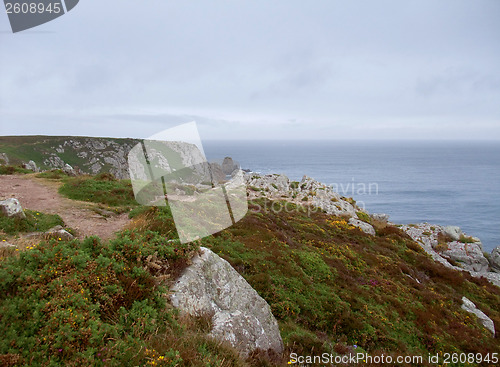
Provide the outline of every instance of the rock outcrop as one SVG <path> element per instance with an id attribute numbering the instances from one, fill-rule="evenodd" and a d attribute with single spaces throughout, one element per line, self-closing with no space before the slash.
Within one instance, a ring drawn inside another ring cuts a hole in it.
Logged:
<path id="1" fill-rule="evenodd" d="M 464 296 L 462 299 L 463 304 L 462 305 L 462 309 L 463 309 L 468 312 L 474 314 L 479 320 L 483 326 L 487 329 L 495 336 L 495 330 L 494 323 L 485 313 L 478 309 L 474 303 Z"/>
<path id="2" fill-rule="evenodd" d="M 139 140 L 135 139 L 122 139 L 87 137 L 66 137 L 34 136 L 32 137 L 24 137 L 24 141 L 10 150 L 7 157 L 6 152 L 0 151 L 0 164 L 22 165 L 29 166 L 29 169 L 35 171 L 35 165 L 37 170 L 64 169 L 66 165 L 72 166 L 75 172 L 79 172 L 91 174 L 110 173 L 120 179 L 129 178 L 127 158 L 128 153 Z M 17 153 L 16 149 L 23 146 L 24 144 L 29 145 L 30 150 L 34 151 L 33 161 L 26 163 L 21 149 Z"/>
<path id="3" fill-rule="evenodd" d="M 456 270 L 469 272 L 473 277 L 483 277 L 487 279 L 492 283 L 500 287 L 500 273 L 494 272 L 487 259 L 482 252 L 482 245 L 478 238 L 465 236 L 461 230 L 454 228 L 452 233 L 456 234 L 460 233 L 459 238 L 467 239 L 468 243 L 453 241 L 453 237 L 450 234 L 450 227 L 446 227 L 424 223 L 418 224 L 404 225 L 400 228 L 405 232 L 423 248 L 435 261 L 439 262 L 445 266 Z"/>
<path id="4" fill-rule="evenodd" d="M 283 353 L 283 344 L 276 319 L 275 319 L 267 302 L 247 283 L 245 279 L 234 270 L 228 262 L 222 259 L 210 250 L 202 247 L 201 254 L 194 257 L 190 266 L 183 273 L 171 289 L 171 301 L 174 306 L 191 315 L 210 317 L 212 324 L 210 335 L 219 340 L 227 341 L 245 357 L 256 350 L 272 353 Z"/>
<path id="5" fill-rule="evenodd" d="M 458 241 L 454 241 L 447 244 L 448 248 L 446 250 L 442 251 L 440 255 L 445 258 L 459 264 L 459 266 L 466 270 L 476 272 L 487 272 L 489 269 L 489 263 L 483 253 L 482 247 L 480 242 L 468 243 L 462 243 Z"/>
<path id="6" fill-rule="evenodd" d="M 249 190 L 249 198 L 265 197 L 274 200 L 286 200 L 294 203 L 298 205 L 310 205 L 314 207 L 319 208 L 328 214 L 337 215 L 344 215 L 358 219 L 356 212 L 360 210 L 352 199 L 343 198 L 329 186 L 323 184 L 305 175 L 300 182 L 296 181 L 291 181 L 284 175 L 278 174 L 262 175 L 254 173 L 248 173 L 244 175 Z"/>
<path id="7" fill-rule="evenodd" d="M 1 201 L 0 202 L 0 215 L 8 217 L 20 218 L 24 218 L 26 217 L 23 210 L 21 205 L 18 199 L 12 198 L 11 198 Z"/>

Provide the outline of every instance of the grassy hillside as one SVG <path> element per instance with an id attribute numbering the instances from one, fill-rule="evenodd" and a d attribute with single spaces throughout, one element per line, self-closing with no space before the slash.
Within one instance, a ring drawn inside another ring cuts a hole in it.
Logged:
<path id="1" fill-rule="evenodd" d="M 34 244 L 24 251 L 4 253 L 0 266 L 0 364 L 11 366 L 90 365 L 103 366 L 154 365 L 159 366 L 245 366 L 286 365 L 290 353 L 319 355 L 324 352 L 336 354 L 367 352 L 373 355 L 427 355 L 431 353 L 500 353 L 500 344 L 474 317 L 461 309 L 461 298 L 466 295 L 500 327 L 500 289 L 483 280 L 446 268 L 430 259 L 414 241 L 396 227 L 376 224 L 377 236 L 371 236 L 348 224 L 345 219 L 287 204 L 286 211 L 282 202 L 251 201 L 249 213 L 233 227 L 193 244 L 183 245 L 171 240 L 177 237 L 170 209 L 135 206 L 129 214 L 133 219 L 129 227 L 106 244 L 96 238 L 68 242 L 56 240 Z M 183 318 L 169 306 L 164 297 L 170 283 L 187 264 L 200 245 L 208 247 L 231 263 L 270 305 L 273 313 L 278 320 L 286 349 L 282 360 L 267 360 L 259 354 L 246 361 L 241 360 L 233 349 L 206 337 L 211 324 L 204 318 Z M 109 197 L 95 195 L 96 190 L 131 194 L 130 187 L 100 175 L 82 182 L 67 177 L 61 192 L 70 197 L 78 193 L 78 200 L 101 201 L 107 206 Z M 3 238 L 9 240 L 15 233 L 4 230 Z M 449 366 L 475 365 L 455 363 Z"/>

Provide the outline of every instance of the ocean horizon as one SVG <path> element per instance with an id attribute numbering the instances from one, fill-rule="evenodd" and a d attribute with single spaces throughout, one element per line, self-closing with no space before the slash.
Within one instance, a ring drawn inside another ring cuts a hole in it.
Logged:
<path id="1" fill-rule="evenodd" d="M 242 168 L 263 174 L 276 173 L 284 174 L 292 180 L 300 181 L 306 175 L 331 186 L 343 196 L 354 198 L 360 206 L 372 213 L 385 213 L 390 215 L 390 221 L 401 224 L 427 222 L 440 225 L 456 225 L 469 235 L 480 237 L 485 251 L 489 252 L 500 245 L 500 143 L 496 141 L 409 141 L 327 140 L 309 141 L 273 141 L 269 140 L 255 141 L 221 141 L 209 140 L 204 142 L 204 150 L 209 161 L 229 156 L 240 163 Z"/>

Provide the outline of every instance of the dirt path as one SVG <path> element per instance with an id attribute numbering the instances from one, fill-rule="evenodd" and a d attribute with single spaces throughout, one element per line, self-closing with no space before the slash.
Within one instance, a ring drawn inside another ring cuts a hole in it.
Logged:
<path id="1" fill-rule="evenodd" d="M 59 214 L 67 226 L 76 230 L 79 238 L 83 238 L 92 235 L 96 235 L 103 239 L 108 239 L 112 237 L 114 233 L 122 229 L 129 221 L 127 213 L 107 217 L 100 215 L 91 209 L 97 205 L 95 204 L 71 200 L 61 196 L 58 192 L 59 183 L 37 178 L 32 175 L 0 175 L 0 200 L 11 198 L 17 198 L 20 202 L 23 208 L 42 212 L 50 214 Z"/>

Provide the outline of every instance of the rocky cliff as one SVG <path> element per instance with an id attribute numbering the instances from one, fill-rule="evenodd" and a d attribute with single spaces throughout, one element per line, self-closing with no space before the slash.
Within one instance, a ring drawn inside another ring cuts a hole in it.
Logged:
<path id="1" fill-rule="evenodd" d="M 121 179 L 128 178 L 127 154 L 139 140 L 133 139 L 123 139 L 88 137 L 29 136 L 28 136 L 9 136 L 0 138 L 0 164 L 23 165 L 29 165 L 29 169 L 33 169 L 31 161 L 39 168 L 43 170 L 52 169 L 62 169 L 67 165 L 83 173 L 94 174 L 109 172 Z"/>
<path id="2" fill-rule="evenodd" d="M 306 176 L 300 181 L 290 181 L 285 175 L 275 174 L 262 175 L 254 173 L 247 173 L 245 177 L 248 187 L 249 199 L 262 198 L 273 200 L 284 200 L 294 204 L 311 206 L 311 210 L 321 210 L 328 214 L 345 217 L 348 224 L 357 227 L 367 234 L 376 235 L 372 222 L 388 222 L 389 215 L 383 214 L 371 214 L 367 211 L 357 206 L 354 199 L 342 197 L 330 187 Z M 500 246 L 494 249 L 491 254 L 485 253 L 480 239 L 466 235 L 460 228 L 453 226 L 444 227 L 436 224 L 421 223 L 419 224 L 397 225 L 423 248 L 433 259 L 449 268 L 462 271 L 466 271 L 476 278 L 484 277 L 494 284 L 500 287 Z"/>

